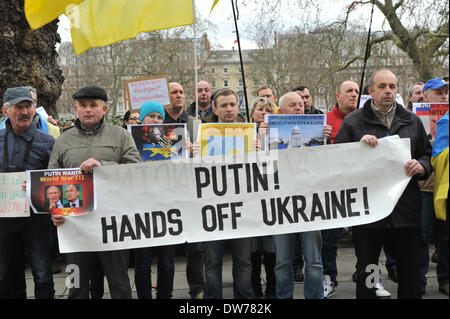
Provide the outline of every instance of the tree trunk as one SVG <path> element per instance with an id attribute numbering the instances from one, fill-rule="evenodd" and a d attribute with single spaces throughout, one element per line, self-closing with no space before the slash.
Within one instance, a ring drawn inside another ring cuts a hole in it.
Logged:
<path id="1" fill-rule="evenodd" d="M 56 102 L 61 94 L 61 89 L 64 78 L 57 62 L 57 53 L 55 49 L 56 44 L 60 42 L 60 35 L 57 33 L 58 19 L 34 31 L 30 28 L 24 14 L 24 0 L 5 0 L 0 2 L 0 96 L 3 100 L 3 95 L 7 88 L 19 86 L 31 86 L 37 89 L 38 101 L 38 106 L 43 106 L 50 115 L 56 116 Z"/>

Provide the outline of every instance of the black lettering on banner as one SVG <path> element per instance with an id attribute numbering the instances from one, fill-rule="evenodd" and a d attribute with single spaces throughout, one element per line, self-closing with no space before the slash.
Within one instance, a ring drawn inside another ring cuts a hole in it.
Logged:
<path id="1" fill-rule="evenodd" d="M 233 165 L 229 165 L 229 169 L 233 170 L 234 174 L 234 180 L 235 190 L 235 194 L 240 194 L 240 187 L 239 172 L 239 168 L 240 170 L 243 166 L 243 164 L 231 164 Z"/>
<path id="2" fill-rule="evenodd" d="M 226 194 L 227 190 L 227 179 L 226 166 L 221 166 L 220 168 L 221 170 L 222 188 L 220 191 L 218 188 L 217 167 L 213 166 L 212 169 L 212 175 L 213 189 L 214 193 L 218 196 L 222 196 Z"/>
<path id="3" fill-rule="evenodd" d="M 153 236 L 155 238 L 162 237 L 166 234 L 167 230 L 167 228 L 165 216 L 164 212 L 160 211 L 154 211 L 156 212 L 152 212 Z M 161 222 L 160 224 L 162 228 L 158 229 L 158 220 L 157 222 L 158 216 Z"/>
<path id="4" fill-rule="evenodd" d="M 281 226 L 284 223 L 283 218 L 284 215 L 289 223 L 293 223 L 294 222 L 292 218 L 289 213 L 288 209 L 286 207 L 289 202 L 290 198 L 291 197 L 286 197 L 283 201 L 283 203 L 281 198 L 277 198 L 277 202 L 278 218 L 278 222 Z"/>
<path id="5" fill-rule="evenodd" d="M 267 163 L 263 162 L 262 165 L 263 169 L 263 173 L 262 175 L 260 171 L 257 163 L 252 163 L 253 178 L 254 190 L 255 192 L 259 191 L 259 189 L 258 185 L 261 185 L 261 188 L 265 191 L 269 190 L 268 189 L 268 182 L 267 171 L 266 166 L 267 168 Z"/>
<path id="6" fill-rule="evenodd" d="M 347 217 L 346 210 L 345 191 L 341 189 L 340 194 L 340 203 L 337 197 L 336 192 L 331 192 L 331 203 L 333 216 L 333 220 L 337 218 L 337 215 L 336 210 L 338 210 L 340 214 L 343 218 Z"/>
<path id="7" fill-rule="evenodd" d="M 150 238 L 151 236 L 151 232 L 150 215 L 147 211 L 144 213 L 145 223 L 143 222 L 140 214 L 135 214 L 136 232 L 136 237 L 137 239 L 141 239 L 141 233 L 143 233 L 145 238 Z"/>
<path id="8" fill-rule="evenodd" d="M 201 198 L 202 196 L 202 194 L 201 189 L 209 185 L 210 183 L 210 178 L 209 171 L 207 168 L 203 167 L 196 167 L 195 170 L 196 184 L 197 194 L 197 198 Z M 202 172 L 204 175 L 204 181 L 202 182 L 201 176 L 200 176 Z"/>
<path id="9" fill-rule="evenodd" d="M 274 209 L 275 203 L 275 199 L 273 198 L 270 199 L 271 205 L 271 220 L 269 220 L 269 215 L 267 209 L 266 203 L 266 199 L 262 199 L 261 202 L 262 213 L 263 217 L 263 221 L 266 225 L 271 226 L 273 226 L 276 222 L 276 210 Z"/>
<path id="10" fill-rule="evenodd" d="M 293 207 L 294 217 L 294 221 L 297 223 L 299 219 L 298 217 L 299 213 L 303 219 L 304 222 L 309 222 L 309 221 L 304 211 L 306 207 L 306 200 L 304 196 L 298 195 L 292 197 Z M 298 207 L 298 201 L 302 202 L 300 207 Z"/>
<path id="11" fill-rule="evenodd" d="M 207 205 L 202 208 L 202 223 L 204 230 L 210 232 L 214 231 L 217 227 L 217 223 L 216 214 L 214 206 L 210 205 Z M 213 221 L 210 227 L 208 223 L 208 217 L 210 217 L 209 220 Z M 210 212 L 209 216 L 208 212 Z"/>
<path id="12" fill-rule="evenodd" d="M 174 236 L 178 235 L 182 233 L 183 229 L 182 221 L 179 219 L 173 217 L 181 217 L 181 213 L 180 210 L 176 209 L 172 209 L 167 212 L 169 225 L 170 224 L 174 224 L 177 225 L 177 230 L 175 231 L 172 226 L 169 229 L 169 234 Z"/>
<path id="13" fill-rule="evenodd" d="M 120 233 L 119 240 L 120 242 L 124 240 L 125 237 L 131 237 L 132 240 L 135 240 L 136 238 L 133 228 L 131 224 L 127 215 L 123 215 L 122 218 Z"/>
<path id="14" fill-rule="evenodd" d="M 323 220 L 326 220 L 322 204 L 319 197 L 317 193 L 314 193 L 313 196 L 311 214 L 310 221 L 314 221 L 315 217 L 319 217 Z"/>
<path id="15" fill-rule="evenodd" d="M 106 217 L 102 217 L 101 220 L 102 227 L 103 243 L 107 243 L 108 241 L 108 231 L 112 231 L 112 234 L 113 242 L 117 242 L 118 237 L 117 230 L 117 225 L 115 216 L 112 216 L 111 219 L 111 224 L 109 225 L 107 225 Z"/>
<path id="16" fill-rule="evenodd" d="M 356 199 L 352 197 L 352 194 L 357 193 L 357 189 L 355 188 L 351 188 L 353 189 L 347 189 L 346 191 L 346 195 L 347 201 L 346 199 L 347 205 L 347 212 L 349 217 L 358 216 L 360 215 L 360 212 L 357 211 L 353 212 L 351 207 L 352 203 L 356 202 Z"/>

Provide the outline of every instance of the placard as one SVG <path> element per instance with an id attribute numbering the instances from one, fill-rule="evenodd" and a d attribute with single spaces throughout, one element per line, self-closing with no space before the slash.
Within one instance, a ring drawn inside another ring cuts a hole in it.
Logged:
<path id="1" fill-rule="evenodd" d="M 164 106 L 170 106 L 168 75 L 162 75 L 158 76 L 146 77 L 143 78 L 127 80 L 124 81 L 126 90 L 126 96 L 128 100 L 129 111 L 135 110 L 139 110 L 142 105 L 147 102 L 151 101 L 156 102 Z"/>
<path id="2" fill-rule="evenodd" d="M 14 172 L 10 173 L 0 173 L 0 218 L 13 217 L 30 217 L 30 211 L 27 199 L 26 194 L 22 189 L 22 185 L 26 175 L 25 172 Z"/>

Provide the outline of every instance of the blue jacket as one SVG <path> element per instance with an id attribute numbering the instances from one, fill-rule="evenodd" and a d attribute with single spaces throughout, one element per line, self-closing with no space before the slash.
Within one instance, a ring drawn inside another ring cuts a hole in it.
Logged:
<path id="1" fill-rule="evenodd" d="M 22 167 L 27 143 L 34 137 L 30 154 L 27 163 L 23 168 L 24 170 L 47 169 L 50 156 L 55 140 L 53 137 L 38 130 L 34 123 L 31 124 L 27 131 L 17 136 L 13 133 L 9 119 L 5 123 L 5 129 L 0 130 L 0 172 L 4 172 L 5 168 L 4 159 L 4 152 L 5 138 L 7 138 L 8 150 L 8 164 Z"/>

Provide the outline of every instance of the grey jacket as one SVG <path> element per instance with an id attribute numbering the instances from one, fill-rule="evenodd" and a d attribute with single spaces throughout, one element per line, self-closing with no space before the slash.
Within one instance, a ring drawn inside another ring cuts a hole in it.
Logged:
<path id="1" fill-rule="evenodd" d="M 93 158 L 99 161 L 104 165 L 118 164 L 137 163 L 141 163 L 141 158 L 131 134 L 122 128 L 106 123 L 102 120 L 100 126 L 91 133 L 87 133 L 81 128 L 79 120 L 77 120 L 74 127 L 65 131 L 56 141 L 51 155 L 48 167 L 49 169 L 60 168 L 76 168 L 80 166 L 82 162 L 90 158 Z"/>

